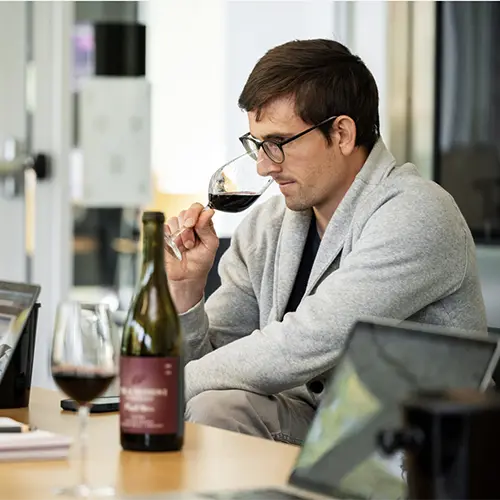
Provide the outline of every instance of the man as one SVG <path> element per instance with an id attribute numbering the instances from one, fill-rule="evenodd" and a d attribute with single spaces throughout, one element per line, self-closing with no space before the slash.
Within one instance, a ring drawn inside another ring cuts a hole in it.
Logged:
<path id="1" fill-rule="evenodd" d="M 180 315 L 186 340 L 186 418 L 193 421 L 277 440 L 301 443 L 351 327 L 362 316 L 375 316 L 457 327 L 473 331 L 486 332 L 485 311 L 477 275 L 474 243 L 466 223 L 450 195 L 434 183 L 423 179 L 412 164 L 398 166 L 379 136 L 378 93 L 374 78 L 361 60 L 340 44 L 330 40 L 293 41 L 272 49 L 254 66 L 238 102 L 248 115 L 250 133 L 241 139 L 247 149 L 259 152 L 259 174 L 273 177 L 283 193 L 254 208 L 237 229 L 219 267 L 221 286 L 204 304 L 203 291 L 219 243 L 211 222 L 213 211 L 196 204 L 168 221 L 166 231 L 173 232 L 180 226 L 191 228 L 182 234 L 183 261 L 167 254 L 166 261 L 172 295 Z"/>

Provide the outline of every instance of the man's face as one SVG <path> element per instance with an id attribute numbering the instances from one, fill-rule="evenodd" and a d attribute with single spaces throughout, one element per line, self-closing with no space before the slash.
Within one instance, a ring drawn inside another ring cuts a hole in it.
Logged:
<path id="1" fill-rule="evenodd" d="M 332 145 L 328 144 L 322 133 L 316 129 L 284 146 L 285 160 L 280 164 L 273 163 L 260 148 L 258 174 L 271 176 L 278 184 L 281 192 L 285 197 L 286 204 L 289 209 L 296 211 L 303 210 L 314 207 L 319 208 L 329 202 L 344 185 L 343 159 L 338 146 L 338 139 L 332 134 Z M 250 134 L 260 140 L 271 139 L 279 141 L 289 138 L 311 127 L 295 114 L 293 99 L 278 99 L 262 110 L 259 121 L 257 121 L 255 112 L 248 112 Z"/>

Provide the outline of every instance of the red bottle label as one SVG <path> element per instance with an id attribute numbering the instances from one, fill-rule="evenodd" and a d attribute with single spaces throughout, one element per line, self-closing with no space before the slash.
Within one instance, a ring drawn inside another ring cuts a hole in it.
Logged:
<path id="1" fill-rule="evenodd" d="M 172 434 L 178 432 L 179 400 L 179 359 L 167 357 L 148 357 L 122 356 L 120 362 L 120 426 L 122 432 L 136 434 Z"/>

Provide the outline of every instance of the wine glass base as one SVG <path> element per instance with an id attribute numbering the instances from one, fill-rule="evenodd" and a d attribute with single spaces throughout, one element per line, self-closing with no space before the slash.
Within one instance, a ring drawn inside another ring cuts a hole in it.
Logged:
<path id="1" fill-rule="evenodd" d="M 76 486 L 61 488 L 56 490 L 54 495 L 72 498 L 94 498 L 111 497 L 115 496 L 115 491 L 113 487 L 94 487 L 83 485 L 74 485 Z"/>
<path id="2" fill-rule="evenodd" d="M 178 260 L 182 260 L 182 254 L 176 244 L 174 240 L 170 235 L 166 234 L 164 236 L 165 241 L 169 248 L 176 257 Z"/>

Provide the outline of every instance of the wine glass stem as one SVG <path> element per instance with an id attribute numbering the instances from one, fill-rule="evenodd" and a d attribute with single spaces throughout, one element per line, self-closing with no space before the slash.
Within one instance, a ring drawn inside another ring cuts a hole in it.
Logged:
<path id="1" fill-rule="evenodd" d="M 88 405 L 80 405 L 78 410 L 80 427 L 79 431 L 80 451 L 80 485 L 86 487 L 88 486 L 87 473 L 87 464 L 88 442 L 88 421 L 89 409 Z"/>

